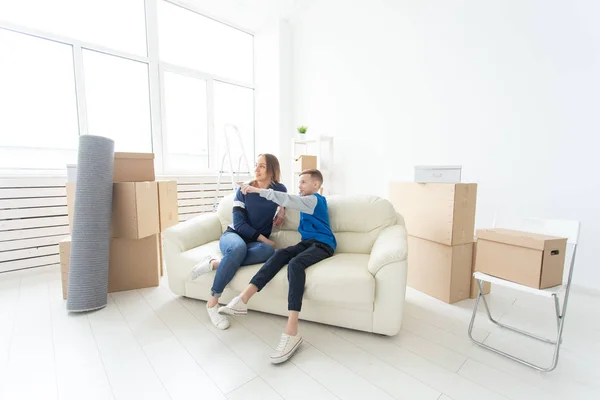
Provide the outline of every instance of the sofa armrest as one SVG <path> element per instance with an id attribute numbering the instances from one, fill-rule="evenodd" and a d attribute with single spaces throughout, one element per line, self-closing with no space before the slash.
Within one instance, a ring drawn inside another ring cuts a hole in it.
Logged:
<path id="1" fill-rule="evenodd" d="M 219 239 L 222 233 L 222 228 L 220 220 L 216 214 L 211 213 L 201 215 L 173 226 L 164 231 L 164 239 L 167 241 L 181 252 L 186 251 Z"/>
<path id="2" fill-rule="evenodd" d="M 381 230 L 373 246 L 368 264 L 368 268 L 372 275 L 376 275 L 379 270 L 386 265 L 392 263 L 406 260 L 407 256 L 407 235 L 405 227 L 402 225 L 392 225 Z"/>

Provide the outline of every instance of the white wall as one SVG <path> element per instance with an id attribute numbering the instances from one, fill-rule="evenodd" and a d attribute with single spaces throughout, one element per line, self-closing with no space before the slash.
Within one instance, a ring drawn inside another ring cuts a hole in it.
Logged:
<path id="1" fill-rule="evenodd" d="M 289 179 L 291 171 L 291 150 L 290 135 L 292 119 L 291 104 L 291 30 L 289 24 L 284 21 L 272 21 L 255 33 L 255 117 L 255 150 L 257 154 L 264 153 L 271 153 L 277 156 L 280 161 L 282 173 L 282 180 L 286 185 L 290 184 Z"/>
<path id="2" fill-rule="evenodd" d="M 412 180 L 412 167 L 417 164 L 463 164 L 463 181 L 479 182 L 477 227 L 490 227 L 495 211 L 513 214 L 582 220 L 582 234 L 575 279 L 577 284 L 600 290 L 600 258 L 597 254 L 597 244 L 600 240 L 600 187 L 597 170 L 600 123 L 600 26 L 597 22 L 600 3 L 592 0 L 560 1 L 448 1 L 326 0 L 315 5 L 293 23 L 293 90 L 294 124 L 306 124 L 313 133 L 335 135 L 335 161 L 334 176 L 337 192 L 347 193 L 366 192 L 386 196 L 389 180 Z"/>

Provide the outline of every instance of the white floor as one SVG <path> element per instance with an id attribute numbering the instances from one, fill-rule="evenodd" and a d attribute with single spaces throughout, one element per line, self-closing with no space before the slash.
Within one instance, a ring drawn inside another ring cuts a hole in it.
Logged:
<path id="1" fill-rule="evenodd" d="M 163 278 L 162 287 L 111 294 L 106 309 L 86 314 L 67 314 L 61 294 L 60 271 L 55 267 L 38 269 L 0 274 L 0 399 L 311 399 L 478 399 L 600 399 L 600 369 L 596 368 L 600 357 L 600 310 L 597 297 L 579 292 L 573 293 L 567 316 L 563 348 L 557 370 L 547 374 L 539 373 L 476 347 L 468 340 L 466 332 L 472 305 L 471 299 L 451 306 L 409 289 L 407 296 L 403 328 L 397 337 L 385 337 L 301 321 L 305 343 L 290 362 L 279 366 L 270 365 L 267 358 L 277 342 L 285 319 L 255 312 L 233 319 L 230 330 L 220 331 L 212 327 L 204 310 L 205 302 L 173 296 Z M 517 297 L 515 292 L 492 290 L 490 301 L 505 322 L 524 325 L 547 335 L 553 332 L 553 305 L 537 298 Z M 476 336 L 505 349 L 526 355 L 529 359 L 550 362 L 550 351 L 548 347 L 499 330 L 481 317 L 476 329 Z"/>

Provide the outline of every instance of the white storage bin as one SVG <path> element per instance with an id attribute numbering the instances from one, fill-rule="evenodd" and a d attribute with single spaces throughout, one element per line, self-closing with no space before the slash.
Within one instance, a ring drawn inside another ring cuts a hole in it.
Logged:
<path id="1" fill-rule="evenodd" d="M 420 183 L 461 183 L 461 174 L 462 166 L 415 166 L 415 182 Z"/>

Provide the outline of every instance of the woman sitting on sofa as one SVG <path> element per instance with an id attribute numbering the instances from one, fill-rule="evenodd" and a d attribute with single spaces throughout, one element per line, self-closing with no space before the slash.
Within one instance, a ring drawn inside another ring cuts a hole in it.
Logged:
<path id="1" fill-rule="evenodd" d="M 208 256 L 193 269 L 190 276 L 192 280 L 215 269 L 215 276 L 211 290 L 211 296 L 207 303 L 207 312 L 213 324 L 220 329 L 227 329 L 230 325 L 228 318 L 218 313 L 218 300 L 227 284 L 231 281 L 240 266 L 257 264 L 265 262 L 274 252 L 274 242 L 269 239 L 273 225 L 278 226 L 283 224 L 285 209 L 281 208 L 275 217 L 279 205 L 260 196 L 244 195 L 238 187 L 233 204 L 233 222 L 222 235 L 219 243 L 223 258 L 219 259 L 213 256 Z M 287 192 L 286 187 L 280 183 L 280 165 L 278 159 L 272 154 L 260 154 L 257 159 L 255 171 L 255 178 L 249 185 L 259 188 Z"/>

